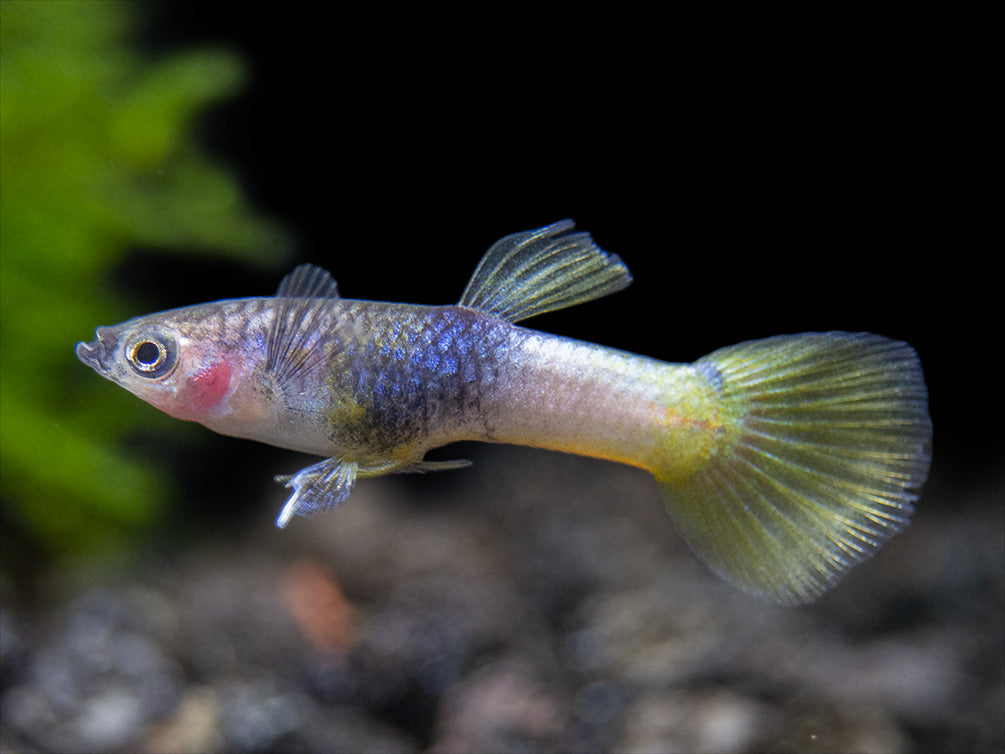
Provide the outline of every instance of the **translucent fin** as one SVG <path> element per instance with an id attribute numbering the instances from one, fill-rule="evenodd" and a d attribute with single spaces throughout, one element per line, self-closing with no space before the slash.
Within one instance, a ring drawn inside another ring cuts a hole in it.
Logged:
<path id="1" fill-rule="evenodd" d="M 630 284 L 631 277 L 626 267 L 616 255 L 606 253 L 594 244 L 588 232 L 568 233 L 575 226 L 571 220 L 565 220 L 536 230 L 510 235 L 496 242 L 483 257 L 475 271 L 460 301 L 460 305 L 492 313 L 512 323 L 539 314 L 575 305 L 621 290 Z"/>
<path id="2" fill-rule="evenodd" d="M 915 352 L 906 344 L 867 334 L 811 333 L 750 342 L 722 349 L 694 364 L 711 382 L 722 400 L 724 428 L 701 469 L 683 479 L 657 474 L 665 499 L 665 509 L 697 554 L 722 576 L 749 591 L 786 603 L 808 602 L 833 585 L 851 566 L 865 559 L 908 522 L 929 467 L 931 427 L 922 372 Z"/>
<path id="3" fill-rule="evenodd" d="M 323 361 L 321 349 L 313 347 L 319 342 L 321 334 L 321 324 L 330 301 L 339 297 L 336 283 L 328 271 L 310 264 L 303 264 L 296 268 L 282 280 L 277 293 L 277 307 L 273 318 L 267 343 L 266 370 L 276 375 L 281 383 L 293 376 L 313 369 Z"/>
<path id="4" fill-rule="evenodd" d="M 422 473 L 463 468 L 473 465 L 471 461 L 462 459 L 447 461 L 421 461 L 403 466 L 397 460 L 361 467 L 357 462 L 339 458 L 329 458 L 306 468 L 296 474 L 275 476 L 275 481 L 295 490 L 284 506 L 276 522 L 277 527 L 285 528 L 294 515 L 309 517 L 333 509 L 350 495 L 358 478 L 377 477 L 393 472 L 409 472 Z"/>
<path id="5" fill-rule="evenodd" d="M 472 461 L 465 459 L 456 459 L 447 461 L 421 461 L 401 467 L 395 470 L 401 473 L 424 473 L 453 470 L 465 468 L 472 466 Z"/>
<path id="6" fill-rule="evenodd" d="M 338 298 L 339 295 L 336 282 L 327 270 L 312 264 L 301 264 L 281 280 L 276 296 L 280 298 Z"/>
<path id="7" fill-rule="evenodd" d="M 289 498 L 276 521 L 278 527 L 285 528 L 294 515 L 298 515 L 310 517 L 320 512 L 331 510 L 348 497 L 355 485 L 358 468 L 358 463 L 337 458 L 330 458 L 306 468 L 293 475 L 275 477 L 276 481 L 294 489 L 294 494 Z"/>

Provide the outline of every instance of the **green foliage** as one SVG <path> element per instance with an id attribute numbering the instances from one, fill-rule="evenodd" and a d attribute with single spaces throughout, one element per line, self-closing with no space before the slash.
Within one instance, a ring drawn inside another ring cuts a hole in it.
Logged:
<path id="1" fill-rule="evenodd" d="M 234 55 L 221 51 L 191 52 L 153 61 L 129 44 L 142 5 L 116 2 L 36 2 L 4 0 L 0 5 L 0 407 L 0 482 L 5 522 L 55 552 L 94 551 L 152 524 L 170 493 L 170 482 L 153 464 L 128 453 L 121 438 L 139 428 L 167 433 L 179 426 L 93 374 L 74 358 L 75 342 L 93 337 L 93 328 L 144 313 L 141 301 L 128 303 L 102 283 L 132 245 L 228 255 L 257 263 L 280 264 L 288 244 L 276 227 L 250 214 L 233 179 L 201 155 L 191 139 L 192 124 L 208 104 L 235 93 L 242 84 L 242 67 Z"/>

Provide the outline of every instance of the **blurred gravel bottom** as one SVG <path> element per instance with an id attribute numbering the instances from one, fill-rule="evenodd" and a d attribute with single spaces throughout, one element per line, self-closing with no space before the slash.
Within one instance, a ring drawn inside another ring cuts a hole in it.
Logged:
<path id="1" fill-rule="evenodd" d="M 836 590 L 808 608 L 782 608 L 749 598 L 709 574 L 691 555 L 665 518 L 649 477 L 631 469 L 528 449 L 476 449 L 474 469 L 441 475 L 364 481 L 338 511 L 278 531 L 270 525 L 283 495 L 263 481 L 262 525 L 252 532 L 220 532 L 219 542 L 151 556 L 118 574 L 68 574 L 52 587 L 47 610 L 33 614 L 5 587 L 0 622 L 2 749 L 6 752 L 494 752 L 1003 751 L 1003 525 L 1000 507 L 979 496 L 926 510 L 869 565 L 859 568 Z"/>

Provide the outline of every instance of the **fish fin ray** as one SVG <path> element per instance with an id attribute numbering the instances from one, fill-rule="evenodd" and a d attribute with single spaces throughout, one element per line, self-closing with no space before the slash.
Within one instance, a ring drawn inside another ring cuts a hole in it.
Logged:
<path id="1" fill-rule="evenodd" d="M 587 232 L 571 232 L 575 224 L 570 220 L 564 220 L 539 229 L 506 236 L 492 245 L 479 263 L 460 300 L 459 305 L 493 314 L 511 322 L 589 301 L 623 289 L 631 283 L 632 278 L 627 268 L 617 255 L 607 253 L 596 246 Z"/>
<path id="2" fill-rule="evenodd" d="M 275 296 L 281 298 L 339 298 L 337 284 L 328 270 L 312 264 L 301 264 L 283 278 Z"/>
<path id="3" fill-rule="evenodd" d="M 324 361 L 323 349 L 317 347 L 323 334 L 321 326 L 331 301 L 339 298 L 337 284 L 328 271 L 311 264 L 301 264 L 282 280 L 276 295 L 277 303 L 270 328 L 266 348 L 266 370 L 275 375 L 281 384 L 295 375 L 311 371 Z"/>
<path id="4" fill-rule="evenodd" d="M 657 476 L 667 512 L 695 552 L 719 574 L 746 590 L 790 605 L 811 601 L 836 583 L 850 567 L 866 559 L 908 523 L 929 468 L 931 430 L 926 389 L 917 355 L 908 345 L 870 334 L 808 333 L 745 343 L 715 352 L 694 365 L 709 378 L 721 400 L 725 430 L 700 468 L 681 477 L 674 474 L 671 459 Z"/>
<path id="5" fill-rule="evenodd" d="M 422 473 L 463 468 L 473 465 L 471 461 L 463 459 L 444 461 L 424 461 L 403 465 L 396 460 L 362 466 L 357 462 L 340 457 L 326 459 L 303 469 L 295 474 L 275 476 L 275 481 L 295 490 L 294 494 L 287 500 L 275 524 L 280 528 L 285 528 L 295 515 L 311 517 L 318 513 L 332 510 L 341 502 L 348 498 L 355 486 L 357 479 L 380 476 L 393 472 Z"/>
<path id="6" fill-rule="evenodd" d="M 296 474 L 277 476 L 276 481 L 294 489 L 294 494 L 288 499 L 276 521 L 278 528 L 285 528 L 294 515 L 309 517 L 321 512 L 333 509 L 350 495 L 354 487 L 359 469 L 358 463 L 340 458 L 329 458 L 303 469 Z"/>
<path id="7" fill-rule="evenodd" d="M 473 462 L 467 459 L 455 459 L 446 461 L 421 461 L 403 466 L 394 470 L 400 473 L 425 473 L 443 471 L 466 468 L 472 466 Z"/>

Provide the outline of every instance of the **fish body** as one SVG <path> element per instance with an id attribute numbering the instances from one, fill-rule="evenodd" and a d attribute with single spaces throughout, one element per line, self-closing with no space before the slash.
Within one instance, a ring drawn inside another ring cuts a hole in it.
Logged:
<path id="1" fill-rule="evenodd" d="M 349 456 L 363 466 L 419 463 L 429 449 L 462 440 L 522 444 L 619 461 L 654 471 L 659 447 L 657 425 L 669 417 L 674 396 L 691 396 L 694 369 L 519 327 L 491 314 L 459 306 L 438 307 L 341 299 L 329 300 L 316 323 L 318 336 L 303 347 L 321 354 L 322 367 L 278 375 L 268 366 L 267 343 L 278 300 L 272 297 L 223 301 L 137 318 L 114 329 L 100 328 L 94 358 L 87 355 L 86 345 L 79 350 L 86 363 L 118 362 L 117 381 L 175 418 L 200 422 L 214 431 L 325 457 Z M 139 341 L 171 337 L 180 360 L 172 380 L 135 379 L 108 343 Z"/>
<path id="2" fill-rule="evenodd" d="M 358 478 L 393 472 L 459 468 L 465 461 L 424 462 L 427 450 L 461 440 L 520 444 L 569 452 L 631 464 L 655 475 L 667 512 L 695 550 L 717 572 L 748 590 L 788 603 L 812 599 L 906 524 L 928 469 L 931 428 L 925 386 L 916 355 L 908 345 L 869 334 L 815 333 L 776 337 L 723 349 L 693 364 L 673 364 L 524 328 L 514 323 L 535 314 L 580 303 L 624 288 L 632 280 L 625 265 L 565 222 L 502 239 L 487 252 L 457 306 L 429 306 L 343 299 L 327 271 L 304 264 L 284 279 L 276 296 L 222 301 L 163 312 L 97 330 L 95 341 L 76 346 L 80 360 L 161 410 L 219 432 L 325 457 L 322 461 L 281 480 L 294 490 L 277 523 L 331 508 L 348 496 Z"/>

